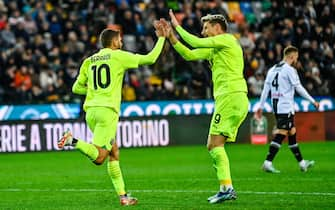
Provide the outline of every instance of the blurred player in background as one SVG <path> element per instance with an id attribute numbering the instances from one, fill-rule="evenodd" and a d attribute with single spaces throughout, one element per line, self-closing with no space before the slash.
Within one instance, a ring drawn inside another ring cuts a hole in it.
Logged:
<path id="1" fill-rule="evenodd" d="M 120 205 L 134 205 L 138 202 L 136 198 L 127 195 L 124 182 L 119 164 L 119 150 L 115 140 L 121 101 L 121 91 L 124 74 L 127 69 L 138 68 L 139 65 L 149 65 L 154 63 L 162 50 L 167 33 L 164 28 L 158 26 L 158 24 L 154 24 L 156 30 L 156 34 L 159 38 L 155 46 L 149 54 L 145 55 L 135 54 L 121 50 L 122 42 L 120 32 L 109 29 L 103 30 L 100 35 L 100 39 L 103 49 L 84 60 L 80 68 L 79 74 L 72 88 L 73 92 L 77 94 L 87 95 L 83 106 L 86 113 L 86 121 L 93 134 L 92 145 L 84 141 L 73 137 L 70 131 L 66 131 L 57 144 L 60 149 L 66 146 L 73 146 L 87 156 L 97 165 L 103 164 L 106 158 L 109 157 L 107 168 L 108 172 L 116 191 L 120 195 Z"/>
<path id="2" fill-rule="evenodd" d="M 301 84 L 295 67 L 298 61 L 298 48 L 291 46 L 287 46 L 283 52 L 284 56 L 282 61 L 275 65 L 268 71 L 260 100 L 260 107 L 257 111 L 257 115 L 261 117 L 264 104 L 270 92 L 273 111 L 275 115 L 277 123 L 277 130 L 275 131 L 275 135 L 270 144 L 269 151 L 262 167 L 264 171 L 272 173 L 279 173 L 280 171 L 274 168 L 272 162 L 280 148 L 283 140 L 288 136 L 288 145 L 298 162 L 301 170 L 305 172 L 310 167 L 314 165 L 314 161 L 304 160 L 300 151 L 296 138 L 296 129 L 294 125 L 294 93 L 296 91 L 303 97 L 312 103 L 318 110 L 319 104 L 312 98 Z"/>
<path id="3" fill-rule="evenodd" d="M 217 203 L 238 198 L 233 188 L 230 170 L 229 160 L 224 146 L 226 142 L 235 142 L 236 137 L 239 127 L 244 120 L 248 112 L 247 84 L 243 76 L 244 61 L 243 60 L 243 52 L 238 40 L 231 34 L 227 33 L 228 23 L 223 15 L 210 15 L 204 16 L 201 20 L 203 25 L 202 34 L 205 38 L 199 38 L 189 33 L 180 26 L 172 11 L 170 10 L 171 21 L 173 26 L 184 41 L 195 49 L 191 50 L 181 43 L 176 37 L 170 25 L 164 20 L 161 21 L 165 28 L 169 28 L 169 40 L 177 52 L 186 60 L 208 60 L 211 66 L 214 91 L 215 109 L 212 118 L 210 126 L 207 146 L 211 157 L 212 157 L 214 165 L 220 185 L 220 189 L 218 193 L 208 198 L 209 203 Z"/>

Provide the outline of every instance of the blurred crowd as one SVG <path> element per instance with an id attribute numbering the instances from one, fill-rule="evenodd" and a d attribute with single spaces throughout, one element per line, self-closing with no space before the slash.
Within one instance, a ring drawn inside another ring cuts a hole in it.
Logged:
<path id="1" fill-rule="evenodd" d="M 168 18 L 168 8 L 174 9 L 177 17 L 184 28 L 195 35 L 200 35 L 201 29 L 200 19 L 203 15 L 217 13 L 225 14 L 229 22 L 229 32 L 234 34 L 239 40 L 244 50 L 245 64 L 245 76 L 248 83 L 250 97 L 258 97 L 261 92 L 266 74 L 270 67 L 281 60 L 283 48 L 291 44 L 300 49 L 300 61 L 297 67 L 302 83 L 313 96 L 335 95 L 335 1 L 320 0 L 310 1 L 273 1 L 265 0 L 246 2 L 213 0 L 213 1 L 196 0 L 192 1 L 172 0 L 57 0 L 46 0 L 42 1 L 32 0 L 0 0 L 0 104 L 52 103 L 59 102 L 78 102 L 82 99 L 70 92 L 82 60 L 99 49 L 98 34 L 106 27 L 116 28 L 122 31 L 125 50 L 145 54 L 151 50 L 157 38 L 152 25 L 153 21 L 160 18 Z M 174 51 L 167 41 L 156 64 L 128 71 L 124 79 L 122 94 L 124 101 L 147 100 L 203 99 L 212 98 L 210 65 L 204 61 L 186 62 Z"/>

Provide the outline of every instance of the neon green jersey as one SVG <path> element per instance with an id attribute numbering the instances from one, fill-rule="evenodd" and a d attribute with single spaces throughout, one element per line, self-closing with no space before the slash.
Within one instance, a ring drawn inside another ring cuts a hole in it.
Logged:
<path id="1" fill-rule="evenodd" d="M 203 38 L 199 38 L 189 33 L 180 26 L 177 26 L 176 30 L 183 40 L 195 49 L 191 50 L 185 46 L 181 42 L 177 42 L 174 47 L 183 58 L 187 60 L 196 60 L 207 59 L 211 65 L 213 86 L 214 86 L 214 98 L 221 95 L 233 92 L 247 92 L 247 85 L 243 75 L 244 62 L 242 49 L 237 39 L 232 35 L 227 33 L 211 37 Z"/>
<path id="2" fill-rule="evenodd" d="M 105 107 L 109 107 L 113 109 L 118 113 L 119 113 L 121 101 L 121 92 L 124 74 L 127 69 L 132 69 L 145 64 L 149 65 L 154 63 L 157 59 L 163 47 L 165 38 L 160 37 L 152 51 L 146 55 L 135 54 L 121 50 L 113 50 L 109 48 L 104 48 L 84 60 L 80 68 L 79 74 L 72 88 L 72 91 L 77 94 L 87 95 L 86 96 L 84 107 L 85 112 L 88 107 L 96 107 L 100 106 Z"/>

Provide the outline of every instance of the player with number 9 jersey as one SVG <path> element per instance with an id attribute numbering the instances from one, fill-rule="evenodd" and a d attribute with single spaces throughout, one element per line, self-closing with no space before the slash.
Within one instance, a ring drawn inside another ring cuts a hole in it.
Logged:
<path id="1" fill-rule="evenodd" d="M 169 39 L 176 51 L 187 61 L 200 60 L 207 60 L 211 66 L 212 80 L 213 84 L 214 108 L 207 141 L 207 148 L 212 159 L 213 163 L 220 186 L 219 192 L 212 196 L 208 197 L 207 201 L 212 204 L 219 203 L 228 200 L 233 200 L 237 198 L 231 179 L 229 160 L 224 146 L 226 142 L 235 142 L 239 127 L 247 115 L 248 109 L 247 85 L 243 75 L 244 64 L 243 57 L 243 51 L 237 39 L 233 35 L 228 32 L 228 23 L 225 17 L 221 14 L 207 15 L 201 18 L 203 38 L 190 33 L 180 25 L 172 10 L 169 11 L 172 24 L 179 35 L 186 43 L 192 47 L 191 49 L 182 43 L 173 32 L 169 34 Z M 170 24 L 165 24 L 168 28 Z"/>

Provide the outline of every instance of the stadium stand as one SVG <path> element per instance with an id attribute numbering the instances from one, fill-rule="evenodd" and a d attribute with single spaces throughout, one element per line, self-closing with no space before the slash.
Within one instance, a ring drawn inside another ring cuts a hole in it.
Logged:
<path id="1" fill-rule="evenodd" d="M 189 1 L 167 0 L 163 1 L 153 0 L 106 0 L 102 1 L 58 0 L 41 1 L 31 0 L 20 0 L 16 1 L 0 0 L 0 104 L 52 103 L 57 102 L 79 102 L 80 98 L 76 98 L 71 92 L 71 87 L 78 72 L 78 68 L 83 58 L 100 48 L 97 35 L 105 27 L 120 28 L 124 36 L 124 47 L 129 50 L 146 54 L 153 46 L 155 37 L 152 25 L 153 19 L 168 18 L 169 7 L 174 9 L 184 28 L 195 34 L 200 34 L 200 17 L 209 13 L 222 13 L 229 17 L 230 23 L 229 30 L 238 37 L 244 49 L 245 61 L 245 74 L 249 87 L 249 96 L 258 97 L 268 69 L 281 58 L 282 49 L 289 44 L 297 46 L 300 50 L 299 76 L 307 90 L 313 95 L 335 95 L 335 2 L 323 0 L 313 1 L 271 1 L 267 0 L 257 1 L 207 1 L 199 0 Z M 211 98 L 211 85 L 208 64 L 204 62 L 186 62 L 172 50 L 168 42 L 156 65 L 143 67 L 140 71 L 130 71 L 125 78 L 123 96 L 126 101 L 140 100 L 185 99 Z"/>

